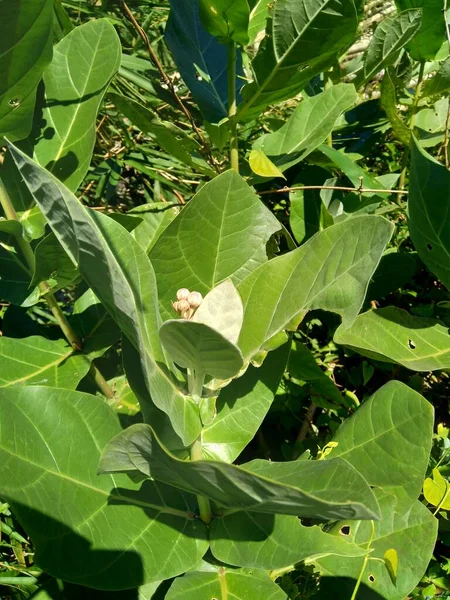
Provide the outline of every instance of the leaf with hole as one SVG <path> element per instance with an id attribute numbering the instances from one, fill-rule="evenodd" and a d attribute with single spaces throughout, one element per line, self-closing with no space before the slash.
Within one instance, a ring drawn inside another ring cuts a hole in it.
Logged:
<path id="1" fill-rule="evenodd" d="M 0 71 L 2 75 L 0 83 L 0 139 L 4 136 L 14 141 L 26 138 L 31 129 L 37 88 L 45 68 L 52 59 L 52 38 L 53 4 L 52 0 L 16 0 L 12 3 L 3 0 L 0 5 L 0 37 L 2 44 L 0 59 Z"/>
<path id="2" fill-rule="evenodd" d="M 1 431 L 0 436 L 0 484 L 3 499 L 11 504 L 14 513 L 33 541 L 36 550 L 35 563 L 52 576 L 90 587 L 111 590 L 127 589 L 149 582 L 170 578 L 195 567 L 207 549 L 206 533 L 203 524 L 195 519 L 195 497 L 163 484 L 148 481 L 142 484 L 134 484 L 125 475 L 97 477 L 96 472 L 100 451 L 112 436 L 121 431 L 118 419 L 102 399 L 78 392 L 44 387 L 2 389 L 0 404 Z"/>
<path id="3" fill-rule="evenodd" d="M 208 497 L 224 508 L 239 508 L 265 513 L 277 513 L 327 519 L 339 518 L 343 513 L 352 518 L 372 519 L 377 517 L 378 508 L 372 492 L 365 481 L 355 469 L 342 460 L 281 463 L 270 463 L 266 461 L 256 461 L 240 467 L 220 462 L 200 460 L 186 462 L 175 458 L 164 449 L 150 426 L 145 424 L 137 424 L 129 427 L 111 440 L 103 451 L 99 468 L 99 473 L 113 473 L 118 472 L 139 473 L 178 488 Z"/>
<path id="4" fill-rule="evenodd" d="M 432 371 L 450 368 L 449 328 L 435 319 L 414 316 L 402 309 L 394 307 L 387 307 L 360 314 L 351 326 L 347 328 L 340 326 L 337 330 L 334 337 L 334 342 L 348 347 L 370 358 L 383 361 L 397 363 L 415 371 Z"/>

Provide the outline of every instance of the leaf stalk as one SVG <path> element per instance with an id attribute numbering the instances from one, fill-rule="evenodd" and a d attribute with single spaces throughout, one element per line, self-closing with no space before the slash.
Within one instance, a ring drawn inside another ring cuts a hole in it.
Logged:
<path id="1" fill-rule="evenodd" d="M 236 45 L 232 40 L 228 44 L 228 61 L 227 65 L 228 87 L 228 112 L 230 127 L 230 163 L 232 169 L 239 173 L 239 155 L 236 114 L 237 113 L 236 92 L 236 66 L 237 60 Z"/>

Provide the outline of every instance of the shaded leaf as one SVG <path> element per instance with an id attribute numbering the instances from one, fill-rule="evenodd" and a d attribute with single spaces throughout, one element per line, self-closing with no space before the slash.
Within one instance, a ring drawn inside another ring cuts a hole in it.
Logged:
<path id="1" fill-rule="evenodd" d="M 259 115 L 268 105 L 291 98 L 301 91 L 313 76 L 328 69 L 336 59 L 353 41 L 359 19 L 354 0 L 278 0 L 274 6 L 270 34 L 261 47 L 252 63 L 254 74 L 254 81 L 243 87 L 244 102 L 238 112 L 238 119 L 250 119 Z"/>
<path id="2" fill-rule="evenodd" d="M 39 336 L 34 336 L 21 339 L 15 339 L 2 336 L 0 340 L 0 387 L 27 385 L 38 385 L 74 389 L 90 369 L 90 361 L 86 356 L 75 353 L 65 340 L 48 340 Z"/>
<path id="3" fill-rule="evenodd" d="M 239 341 L 239 345 L 245 358 L 249 358 L 262 347 L 272 337 L 283 329 L 297 327 L 298 322 L 307 311 L 317 308 L 336 312 L 342 316 L 343 322 L 348 324 L 355 318 L 363 303 L 368 282 L 392 233 L 392 226 L 382 218 L 372 216 L 368 217 L 356 217 L 333 226 L 317 234 L 300 248 L 263 264 L 238 285 L 244 306 L 244 323 Z"/>
<path id="4" fill-rule="evenodd" d="M 9 149 L 15 162 L 36 202 L 49 221 L 50 226 L 64 249 L 78 267 L 83 277 L 140 354 L 148 390 L 157 406 L 168 414 L 174 428 L 187 445 L 197 439 L 201 426 L 196 405 L 182 394 L 168 368 L 158 335 L 161 320 L 159 315 L 156 282 L 152 266 L 142 248 L 124 228 L 112 219 L 95 211 L 87 210 L 63 184 L 24 154 L 10 145 Z M 141 404 L 143 414 L 146 419 L 146 404 Z"/>
<path id="5" fill-rule="evenodd" d="M 444 166 L 440 164 L 420 147 L 414 138 L 412 149 L 411 178 L 408 199 L 408 224 L 411 237 L 415 247 L 423 261 L 432 272 L 437 275 L 444 285 L 450 289 L 450 229 L 446 227 L 450 205 L 450 174 Z"/>
<path id="6" fill-rule="evenodd" d="M 45 97 L 37 110 L 33 131 L 34 147 L 34 155 L 37 161 L 64 183 L 70 190 L 75 191 L 83 179 L 89 167 L 95 141 L 96 116 L 105 91 L 120 65 L 121 51 L 120 42 L 114 28 L 107 19 L 98 19 L 86 23 L 74 29 L 55 46 L 53 59 L 44 75 Z"/>
<path id="7" fill-rule="evenodd" d="M 357 81 L 357 85 L 363 85 L 368 82 L 378 73 L 382 70 L 394 64 L 399 56 L 400 52 L 407 42 L 409 42 L 419 29 L 422 21 L 422 10 L 406 10 L 400 13 L 383 19 L 376 29 L 364 56 L 364 69 Z"/>
<path id="8" fill-rule="evenodd" d="M 450 368 L 450 351 L 449 342 L 450 338 L 448 328 L 435 319 L 416 317 L 401 309 L 394 307 L 387 307 L 360 314 L 349 328 L 339 327 L 335 334 L 334 341 L 339 344 L 349 347 L 364 355 L 378 360 L 400 364 L 412 370 L 421 371 L 432 371 Z"/>
<path id="9" fill-rule="evenodd" d="M 32 539 L 36 549 L 35 561 L 41 568 L 53 576 L 91 587 L 113 590 L 136 587 L 144 583 L 173 577 L 195 566 L 207 549 L 204 526 L 194 518 L 195 498 L 162 484 L 148 481 L 141 485 L 132 483 L 127 476 L 97 477 L 96 472 L 100 450 L 120 428 L 117 418 L 103 400 L 79 392 L 41 387 L 3 389 L 0 402 L 1 435 L 0 440 L 0 484 L 3 498 L 10 503 L 16 517 Z"/>
<path id="10" fill-rule="evenodd" d="M 230 170 L 220 175 L 205 185 L 190 201 L 159 238 L 150 253 L 150 258 L 155 270 L 163 320 L 174 317 L 174 313 L 171 302 L 176 299 L 176 291 L 182 287 L 197 291 L 205 295 L 219 283 L 229 277 L 236 286 L 251 271 L 267 260 L 266 244 L 272 235 L 281 228 L 280 223 L 264 205 L 254 192 L 239 175 Z"/>
<path id="11" fill-rule="evenodd" d="M 422 13 L 422 22 L 419 31 L 407 45 L 407 50 L 413 59 L 419 61 L 433 60 L 441 47 L 445 39 L 445 24 L 444 17 L 442 13 L 443 7 L 441 0 L 395 0 L 398 10 L 413 9 L 421 9 Z"/>
<path id="12" fill-rule="evenodd" d="M 256 434 L 273 401 L 280 381 L 283 375 L 290 349 L 290 344 L 285 344 L 280 349 L 270 352 L 261 367 L 249 366 L 246 372 L 220 391 L 216 404 L 217 415 L 213 422 L 202 430 L 202 444 L 205 457 L 232 463 L 239 455 Z"/>
<path id="13" fill-rule="evenodd" d="M 36 285 L 43 281 L 47 281 L 52 291 L 56 291 L 74 282 L 79 278 L 79 274 L 78 270 L 62 248 L 55 235 L 52 232 L 39 242 L 35 250 L 35 268 L 31 285 Z"/>
<path id="14" fill-rule="evenodd" d="M 165 39 L 174 60 L 184 81 L 189 89 L 204 118 L 211 123 L 216 123 L 228 116 L 228 102 L 227 79 L 227 49 L 225 45 L 220 43 L 204 29 L 199 16 L 199 0 L 191 0 L 187 3 L 183 0 L 170 0 L 171 10 L 165 33 Z M 236 87 L 238 91 L 241 86 L 241 79 L 244 75 L 242 68 L 242 60 L 238 54 Z M 241 98 L 237 90 L 237 102 Z"/>
<path id="15" fill-rule="evenodd" d="M 395 84 L 394 83 L 394 73 L 388 68 L 384 75 L 381 86 L 381 92 L 380 105 L 386 113 L 395 136 L 398 140 L 402 142 L 405 146 L 409 147 L 411 138 L 411 130 L 402 119 L 399 115 Z"/>
<path id="16" fill-rule="evenodd" d="M 396 494 L 408 495 L 412 498 L 417 498 L 422 488 L 422 484 L 428 464 L 433 428 L 433 408 L 422 396 L 404 384 L 396 381 L 391 381 L 378 390 L 371 398 L 363 403 L 354 414 L 340 426 L 333 440 L 338 443 L 331 455 L 332 459 L 342 457 L 357 470 L 371 485 Z"/>
<path id="17" fill-rule="evenodd" d="M 343 461 L 312 461 L 284 463 L 270 463 L 266 461 L 254 461 L 241 467 L 219 462 L 200 460 L 186 462 L 175 458 L 163 448 L 149 425 L 136 423 L 111 439 L 103 451 L 99 468 L 99 473 L 111 473 L 115 472 L 140 473 L 181 489 L 206 496 L 225 508 L 247 509 L 259 512 L 297 515 L 328 519 L 339 518 L 339 514 L 346 514 L 353 518 L 376 518 L 377 508 L 372 492 L 358 472 Z"/>
<path id="18" fill-rule="evenodd" d="M 53 4 L 52 0 L 16 0 L 12 3 L 4 0 L 0 4 L 0 38 L 2 42 L 2 50 L 0 58 L 0 73 L 2 74 L 0 82 L 0 140 L 4 135 L 13 141 L 23 139 L 28 135 L 31 129 L 37 87 L 46 66 L 52 59 L 52 40 Z"/>
<path id="19" fill-rule="evenodd" d="M 381 520 L 374 523 L 375 534 L 371 546 L 373 550 L 370 556 L 381 560 L 369 560 L 362 580 L 364 584 L 357 596 L 362 600 L 372 600 L 374 591 L 386 600 L 403 600 L 418 583 L 426 569 L 433 552 L 437 531 L 437 521 L 421 502 L 415 501 L 411 506 L 411 498 L 399 498 L 378 489 L 376 493 L 381 509 Z M 361 570 L 363 558 L 328 556 L 315 560 L 316 565 L 322 573 L 329 576 L 350 577 L 356 581 Z M 349 532 L 346 538 L 365 549 L 372 533 L 371 523 L 366 522 L 356 524 L 346 521 L 341 521 L 334 526 L 332 532 L 339 537 L 344 526 Z M 395 586 L 384 562 L 385 551 L 393 548 L 398 550 L 398 576 Z M 348 600 L 348 589 L 337 585 L 334 596 L 338 600 Z"/>
<path id="20" fill-rule="evenodd" d="M 447 58 L 440 66 L 440 67 L 436 74 L 432 77 L 424 82 L 423 89 L 422 93 L 424 97 L 443 94 L 447 93 L 450 89 L 450 58 Z"/>
<path id="21" fill-rule="evenodd" d="M 377 268 L 369 285 L 366 298 L 369 300 L 378 300 L 385 297 L 396 290 L 401 288 L 412 279 L 418 268 L 416 253 L 403 253 L 388 251 L 382 258 Z"/>
<path id="22" fill-rule="evenodd" d="M 286 600 L 287 596 L 270 578 L 268 574 L 261 570 L 247 571 L 243 569 L 235 570 L 223 567 L 211 568 L 211 572 L 197 572 L 187 573 L 181 578 L 175 580 L 166 596 L 166 600 L 210 600 L 214 598 L 223 598 L 223 589 L 234 600 Z"/>
<path id="23" fill-rule="evenodd" d="M 275 165 L 279 170 L 284 171 L 301 161 L 326 140 L 332 131 L 336 121 L 343 113 L 355 105 L 357 97 L 354 85 L 341 83 L 334 86 L 314 96 L 303 99 L 284 125 L 274 133 L 264 135 L 255 142 L 254 149 L 261 149 Z"/>

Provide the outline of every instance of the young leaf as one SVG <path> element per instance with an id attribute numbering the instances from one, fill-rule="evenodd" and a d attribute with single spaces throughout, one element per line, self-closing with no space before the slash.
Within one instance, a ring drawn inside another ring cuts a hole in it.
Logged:
<path id="1" fill-rule="evenodd" d="M 383 69 L 394 64 L 406 43 L 410 41 L 420 28 L 422 19 L 422 11 L 411 9 L 383 19 L 376 29 L 364 56 L 364 68 L 355 85 L 363 85 L 368 82 L 378 73 Z"/>
<path id="2" fill-rule="evenodd" d="M 211 459 L 232 463 L 255 436 L 272 403 L 285 369 L 290 349 L 290 344 L 284 344 L 281 348 L 270 352 L 260 367 L 249 366 L 246 372 L 221 390 L 216 403 L 217 414 L 213 422 L 202 430 L 202 444 L 205 456 Z"/>
<path id="3" fill-rule="evenodd" d="M 10 503 L 16 517 L 33 540 L 36 563 L 52 576 L 91 587 L 107 590 L 118 590 L 136 587 L 144 583 L 170 578 L 195 567 L 208 548 L 204 525 L 195 518 L 196 498 L 163 484 L 148 481 L 143 484 L 133 484 L 126 475 L 98 477 L 96 473 L 100 450 L 121 429 L 117 417 L 103 400 L 80 392 L 44 387 L 2 389 L 0 405 L 1 430 L 0 435 L 0 485 L 3 499 Z"/>
<path id="4" fill-rule="evenodd" d="M 211 567 L 210 572 L 193 572 L 187 573 L 181 578 L 177 578 L 172 584 L 165 600 L 210 600 L 214 598 L 223 598 L 223 589 L 234 600 L 286 600 L 287 596 L 278 585 L 273 582 L 265 571 L 254 570 L 250 571 L 242 569 L 237 570 L 227 567 Z"/>
<path id="5" fill-rule="evenodd" d="M 441 474 L 437 468 L 434 468 L 432 474 L 432 478 L 426 478 L 423 487 L 423 494 L 428 503 L 434 506 L 438 506 L 443 510 L 450 510 L 450 484 Z"/>
<path id="6" fill-rule="evenodd" d="M 334 519 L 345 513 L 350 518 L 375 519 L 378 511 L 372 492 L 358 472 L 343 461 L 311 461 L 284 463 L 269 463 L 265 461 L 255 461 L 242 467 L 211 461 L 182 461 L 169 454 L 162 446 L 149 425 L 137 424 L 129 427 L 113 438 L 103 450 L 99 468 L 99 473 L 113 473 L 118 472 L 139 473 L 181 489 L 206 496 L 224 508 L 237 508 L 266 513 L 277 513 L 328 519 Z"/>
<path id="7" fill-rule="evenodd" d="M 205 28 L 209 33 L 215 37 L 222 43 L 232 41 L 245 46 L 249 40 L 248 32 L 250 13 L 250 8 L 247 0 L 199 0 L 200 17 Z"/>
<path id="8" fill-rule="evenodd" d="M 262 348 L 266 342 L 281 330 L 295 326 L 298 320 L 309 310 L 319 308 L 336 312 L 342 316 L 344 322 L 348 324 L 356 317 L 362 305 L 368 283 L 392 234 L 392 226 L 384 218 L 372 217 L 356 217 L 333 226 L 317 234 L 301 247 L 260 266 L 238 285 L 244 306 L 244 323 L 238 343 L 246 360 Z"/>
<path id="9" fill-rule="evenodd" d="M 0 61 L 0 73 L 2 74 L 0 82 L 0 140 L 4 135 L 13 141 L 24 139 L 31 130 L 37 87 L 46 66 L 52 60 L 52 42 L 53 0 L 16 0 L 11 3 L 4 0 L 0 5 L 0 38 L 2 42 Z"/>
<path id="10" fill-rule="evenodd" d="M 332 131 L 336 121 L 343 113 L 353 107 L 358 99 L 354 85 L 350 84 L 338 84 L 314 96 L 302 100 L 296 109 L 284 125 L 274 133 L 265 135 L 258 139 L 254 144 L 252 153 L 258 150 L 263 152 L 274 164 L 276 168 L 284 171 L 301 161 L 326 140 L 328 136 Z M 257 174 L 264 175 L 253 168 L 250 155 L 250 165 Z"/>
<path id="11" fill-rule="evenodd" d="M 445 94 L 450 90 L 450 58 L 447 58 L 441 65 L 439 69 L 436 73 L 432 78 L 428 79 L 424 82 L 422 94 L 424 97 Z"/>
<path id="12" fill-rule="evenodd" d="M 9 149 L 14 160 L 36 202 L 48 220 L 53 231 L 64 249 L 78 267 L 83 277 L 125 334 L 140 354 L 149 393 L 158 408 L 167 413 L 175 430 L 188 446 L 199 436 L 201 425 L 197 409 L 194 403 L 182 394 L 168 368 L 158 335 L 161 322 L 158 307 L 156 282 L 152 266 L 142 248 L 122 226 L 109 217 L 87 210 L 61 182 L 16 148 L 10 145 Z M 145 403 L 141 410 L 146 414 Z"/>
<path id="13" fill-rule="evenodd" d="M 397 578 L 398 574 L 398 554 L 395 548 L 389 548 L 384 554 L 383 558 L 387 569 L 391 578 L 393 584 L 396 585 Z"/>
<path id="14" fill-rule="evenodd" d="M 217 559 L 231 565 L 244 566 L 251 568 L 280 569 L 304 560 L 330 555 L 345 557 L 360 557 L 365 554 L 365 550 L 344 538 L 337 537 L 326 533 L 317 525 L 309 527 L 303 526 L 298 518 L 285 515 L 271 515 L 252 512 L 238 511 L 213 520 L 210 529 L 211 551 Z"/>
<path id="15" fill-rule="evenodd" d="M 414 60 L 421 61 L 434 60 L 436 55 L 445 39 L 445 21 L 442 13 L 443 7 L 441 0 L 395 0 L 398 10 L 413 9 L 421 9 L 422 13 L 422 19 L 421 26 L 418 32 L 406 46 L 409 53 Z"/>
<path id="16" fill-rule="evenodd" d="M 274 6 L 270 36 L 260 49 L 252 64 L 254 73 L 254 81 L 243 88 L 244 102 L 238 112 L 238 119 L 250 119 L 259 115 L 270 104 L 291 98 L 301 91 L 313 76 L 331 66 L 339 55 L 353 42 L 359 18 L 354 0 L 278 0 Z"/>
<path id="17" fill-rule="evenodd" d="M 249 4 L 251 9 L 249 21 L 249 27 L 248 32 L 250 44 L 254 43 L 259 34 L 266 28 L 266 21 L 269 15 L 269 7 L 271 3 L 270 0 L 249 0 Z"/>
<path id="18" fill-rule="evenodd" d="M 165 321 L 160 330 L 161 342 L 174 362 L 178 365 L 189 369 L 198 376 L 206 374 L 218 379 L 224 380 L 234 377 L 243 366 L 243 360 L 239 348 L 225 338 L 219 332 L 204 324 L 182 319 Z"/>
<path id="19" fill-rule="evenodd" d="M 34 336 L 21 339 L 15 339 L 2 336 L 0 340 L 0 387 L 27 385 L 38 385 L 74 389 L 90 369 L 90 360 L 84 355 L 74 353 L 74 351 L 65 340 L 48 340 L 39 336 Z"/>
<path id="20" fill-rule="evenodd" d="M 378 597 L 388 600 L 404 600 L 418 583 L 427 567 L 433 553 L 437 531 L 437 521 L 426 507 L 418 500 L 411 504 L 411 498 L 397 497 L 381 490 L 375 490 L 381 509 L 381 520 L 374 523 L 374 535 L 371 547 L 370 557 L 380 560 L 369 560 L 362 579 L 365 585 L 358 597 L 368 600 L 375 592 Z M 336 586 L 333 600 L 348 600 L 362 567 L 363 558 L 329 556 L 315 560 L 317 567 L 323 572 L 342 579 L 345 584 L 347 578 L 351 578 L 349 585 Z M 343 531 L 348 531 L 345 538 L 363 548 L 367 548 L 368 542 L 372 535 L 372 525 L 363 521 L 358 527 L 348 521 L 340 521 L 333 527 L 332 532 L 337 536 L 343 536 Z M 395 585 L 385 563 L 385 552 L 393 548 L 397 548 L 399 567 Z M 320 600 L 331 597 L 319 594 Z"/>
<path id="21" fill-rule="evenodd" d="M 411 139 L 411 131 L 410 129 L 398 114 L 396 91 L 392 73 L 390 68 L 388 68 L 384 75 L 381 86 L 381 90 L 380 105 L 385 112 L 389 120 L 395 137 L 407 147 L 409 147 Z"/>
<path id="22" fill-rule="evenodd" d="M 120 66 L 121 48 L 119 39 L 114 28 L 107 19 L 96 19 L 88 22 L 74 29 L 55 46 L 53 59 L 44 75 L 45 97 L 42 102 L 32 133 L 34 148 L 34 155 L 37 161 L 65 184 L 71 191 L 75 191 L 83 179 L 89 167 L 95 140 L 96 117 L 101 101 L 110 81 Z"/>
<path id="23" fill-rule="evenodd" d="M 419 394 L 404 384 L 396 381 L 391 381 L 378 390 L 370 399 L 362 404 L 355 413 L 340 426 L 333 440 L 338 443 L 331 455 L 332 459 L 342 457 L 357 470 L 366 479 L 369 484 L 395 494 L 401 493 L 415 499 L 421 491 L 430 452 L 434 419 L 432 406 Z"/>
<path id="24" fill-rule="evenodd" d="M 243 307 L 241 298 L 236 288 L 229 278 L 211 290 L 202 301 L 191 320 L 197 323 L 202 323 L 214 329 L 218 332 L 227 340 L 233 344 L 237 344 L 243 321 Z"/>
<path id="25" fill-rule="evenodd" d="M 171 302 L 175 299 L 177 289 L 183 287 L 197 291 L 205 295 L 219 283 L 228 278 L 236 285 L 251 271 L 261 264 L 267 261 L 266 245 L 272 235 L 281 229 L 280 223 L 264 205 L 255 193 L 239 175 L 230 170 L 220 175 L 205 185 L 198 192 L 159 238 L 150 253 L 150 258 L 156 273 L 162 316 L 164 320 L 175 317 Z"/>
<path id="26" fill-rule="evenodd" d="M 273 178 L 279 177 L 286 179 L 283 174 L 277 166 L 270 160 L 262 149 L 258 148 L 253 148 L 250 154 L 249 159 L 249 163 L 250 167 L 254 173 L 262 177 Z"/>
<path id="27" fill-rule="evenodd" d="M 412 149 L 411 176 L 408 200 L 408 222 L 410 234 L 415 247 L 423 261 L 431 271 L 437 275 L 444 285 L 450 289 L 450 230 L 447 226 L 450 198 L 450 174 L 446 168 L 424 151 L 414 138 Z"/>
<path id="28" fill-rule="evenodd" d="M 165 33 L 165 39 L 182 77 L 189 89 L 204 118 L 211 123 L 217 123 L 228 116 L 227 61 L 227 49 L 225 45 L 220 43 L 204 29 L 199 17 L 199 0 L 170 0 L 171 10 Z M 237 102 L 241 101 L 239 91 L 244 75 L 242 67 L 242 59 L 238 53 L 236 76 Z"/>
<path id="29" fill-rule="evenodd" d="M 450 369 L 450 355 L 448 327 L 443 325 L 434 319 L 413 316 L 401 309 L 394 307 L 388 307 L 360 314 L 349 328 L 339 327 L 335 333 L 334 342 L 349 347 L 364 355 L 377 360 L 397 363 L 415 371 L 431 371 L 445 369 Z"/>

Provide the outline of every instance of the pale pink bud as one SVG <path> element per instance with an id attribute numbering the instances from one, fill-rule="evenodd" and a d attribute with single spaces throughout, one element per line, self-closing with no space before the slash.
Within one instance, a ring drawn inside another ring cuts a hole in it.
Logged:
<path id="1" fill-rule="evenodd" d="M 178 290 L 176 296 L 179 301 L 183 300 L 187 300 L 190 294 L 190 291 L 186 288 L 182 288 Z"/>
<path id="2" fill-rule="evenodd" d="M 193 291 L 189 294 L 188 298 L 188 302 L 189 302 L 191 308 L 198 308 L 201 304 L 203 299 L 202 295 L 198 292 Z"/>

